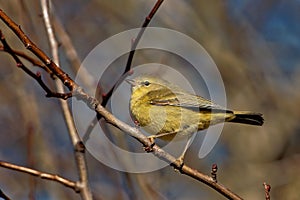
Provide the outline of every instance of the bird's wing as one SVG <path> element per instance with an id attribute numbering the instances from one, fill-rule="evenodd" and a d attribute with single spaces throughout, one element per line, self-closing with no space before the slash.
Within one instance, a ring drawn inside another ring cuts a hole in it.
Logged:
<path id="1" fill-rule="evenodd" d="M 171 94 L 165 93 L 165 95 L 156 99 L 153 99 L 149 102 L 153 105 L 164 106 L 176 106 L 194 110 L 200 110 L 204 111 L 205 110 L 209 111 L 213 110 L 215 112 L 229 112 L 231 113 L 232 111 L 225 108 L 206 99 L 202 97 L 187 93 L 179 91 Z"/>

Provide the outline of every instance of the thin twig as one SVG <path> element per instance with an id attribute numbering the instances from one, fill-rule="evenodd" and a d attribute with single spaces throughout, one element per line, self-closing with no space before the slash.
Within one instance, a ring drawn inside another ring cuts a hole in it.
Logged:
<path id="1" fill-rule="evenodd" d="M 28 67 L 27 68 L 14 52 L 10 46 L 7 42 L 1 30 L 0 31 L 0 41 L 2 42 L 3 46 L 3 50 L 11 55 L 15 61 L 17 65 L 17 67 L 21 68 L 22 70 L 38 82 L 39 85 L 45 90 L 47 98 L 48 97 L 54 97 L 64 99 L 70 98 L 72 95 L 72 93 L 60 93 L 54 92 L 46 85 L 42 79 L 41 74 L 40 72 L 35 73 L 31 71 Z"/>
<path id="2" fill-rule="evenodd" d="M 55 174 L 52 174 L 43 172 L 22 166 L 16 165 L 8 162 L 0 161 L 0 166 L 6 168 L 11 169 L 17 171 L 23 172 L 31 175 L 40 177 L 40 178 L 49 180 L 57 182 L 62 184 L 68 187 L 73 189 L 78 192 L 78 184 L 75 182 L 67 179 Z"/>
<path id="3" fill-rule="evenodd" d="M 54 28 L 59 39 L 61 46 L 65 49 L 66 57 L 70 63 L 72 69 L 74 74 L 77 74 L 84 87 L 90 91 L 94 88 L 96 84 L 96 80 L 94 78 L 85 67 L 81 67 L 81 61 L 69 36 L 66 31 L 64 27 L 56 16 L 53 16 L 53 20 L 52 20 Z M 80 67 L 80 72 L 78 75 L 77 72 L 79 69 Z"/>
<path id="4" fill-rule="evenodd" d="M 2 21 L 17 35 L 22 42 L 26 48 L 36 55 L 50 70 L 57 76 L 70 91 L 76 91 L 74 90 L 80 89 L 78 85 L 62 70 L 40 49 L 30 40 L 22 30 L 20 26 L 18 25 L 8 16 L 0 9 L 0 16 Z"/>
<path id="5" fill-rule="evenodd" d="M 118 85 L 116 84 L 123 82 L 126 77 L 125 74 L 130 71 L 132 65 L 132 61 L 136 50 L 136 48 L 145 30 L 145 29 L 149 24 L 155 14 L 159 8 L 162 4 L 164 0 L 158 0 L 151 10 L 147 17 L 145 19 L 138 34 L 136 38 L 132 40 L 132 43 L 130 52 L 127 61 L 126 66 L 123 73 L 119 79 L 106 94 L 102 94 L 102 101 L 101 105 L 104 107 L 106 106 L 114 91 Z M 97 115 L 90 123 L 83 137 L 83 141 L 87 141 L 88 140 L 91 133 L 94 128 L 98 123 L 98 122 L 101 118 L 101 116 Z"/>
<path id="6" fill-rule="evenodd" d="M 77 149 L 77 145 L 82 143 L 76 128 L 74 122 L 71 112 L 68 105 L 66 101 L 60 99 L 60 102 L 62 109 L 65 122 L 67 126 L 69 135 L 72 141 L 74 149 L 74 154 L 76 162 L 79 175 L 80 183 L 81 189 L 80 187 L 80 192 L 82 199 L 87 200 L 92 200 L 92 194 L 88 182 L 87 167 L 84 150 L 84 145 L 80 145 L 83 150 L 79 151 Z M 41 0 L 41 4 L 43 13 L 43 17 L 47 32 L 49 40 L 53 58 L 54 62 L 59 66 L 59 62 L 58 47 L 57 43 L 52 26 L 50 16 L 49 5 L 50 1 L 46 0 Z M 55 84 L 58 92 L 64 93 L 64 89 L 62 83 L 56 79 Z"/>
<path id="7" fill-rule="evenodd" d="M 125 72 L 127 72 L 129 71 L 131 67 L 134 54 L 135 54 L 136 48 L 145 30 L 145 29 L 149 24 L 155 14 L 163 2 L 163 0 L 158 0 L 152 9 L 149 14 L 145 19 L 142 25 L 142 27 L 139 32 L 137 36 L 133 41 L 131 49 L 127 62 L 125 70 Z"/>
<path id="8" fill-rule="evenodd" d="M 161 149 L 159 146 L 155 145 L 152 148 L 152 144 L 146 136 L 142 134 L 142 132 L 136 128 L 130 126 L 123 122 L 119 120 L 104 108 L 96 98 L 85 93 L 83 89 L 72 80 L 64 71 L 57 67 L 55 63 L 51 61 L 47 55 L 37 47 L 35 45 L 13 21 L 0 9 L 0 17 L 14 32 L 20 39 L 25 45 L 30 44 L 29 50 L 39 57 L 43 63 L 47 65 L 52 72 L 61 80 L 68 89 L 74 93 L 73 96 L 82 101 L 90 108 L 94 110 L 98 114 L 102 116 L 105 120 L 126 133 L 138 140 L 142 144 L 146 147 L 151 148 L 154 155 L 168 163 L 183 174 L 184 174 L 206 184 L 220 193 L 224 196 L 230 199 L 243 199 L 221 184 L 216 182 L 210 177 L 201 173 L 196 170 L 191 168 L 186 165 L 182 166 L 180 162 L 176 161 L 176 159 L 168 153 Z M 80 151 L 80 145 L 78 145 L 79 149 Z"/>
<path id="9" fill-rule="evenodd" d="M 148 15 L 145 19 L 139 32 L 137 36 L 133 41 L 131 48 L 131 50 L 128 57 L 125 69 L 120 79 L 110 90 L 110 91 L 103 96 L 103 100 L 101 104 L 104 108 L 105 107 L 111 96 L 118 82 L 122 82 L 125 78 L 123 75 L 130 71 L 134 54 L 135 54 L 136 48 L 145 30 L 145 29 L 149 24 L 155 14 L 163 2 L 165 0 L 158 0 Z"/>
<path id="10" fill-rule="evenodd" d="M 22 51 L 18 51 L 18 50 L 11 49 L 15 55 L 16 55 L 25 59 L 31 63 L 35 66 L 42 68 L 44 70 L 51 75 L 52 78 L 53 76 L 53 74 L 49 68 L 48 68 L 42 63 L 38 60 L 26 54 Z M 0 51 L 2 51 L 6 52 L 4 46 L 0 45 Z"/>

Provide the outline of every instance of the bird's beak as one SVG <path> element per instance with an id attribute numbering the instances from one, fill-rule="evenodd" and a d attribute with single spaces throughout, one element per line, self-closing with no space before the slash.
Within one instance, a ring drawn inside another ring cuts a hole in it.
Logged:
<path id="1" fill-rule="evenodd" d="M 137 85 L 136 81 L 132 79 L 126 79 L 125 81 L 128 83 L 133 87 Z"/>

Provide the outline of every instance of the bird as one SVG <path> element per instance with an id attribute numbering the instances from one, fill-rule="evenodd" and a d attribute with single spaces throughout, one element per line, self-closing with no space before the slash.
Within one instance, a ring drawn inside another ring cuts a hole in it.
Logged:
<path id="1" fill-rule="evenodd" d="M 210 126 L 220 123 L 229 122 L 261 126 L 263 125 L 264 121 L 263 115 L 260 113 L 249 111 L 237 111 L 228 109 L 200 96 L 187 92 L 175 84 L 169 82 L 156 76 L 146 75 L 141 75 L 131 79 L 125 79 L 131 86 L 130 109 L 130 113 L 135 122 L 146 131 L 151 134 L 148 138 L 152 142 L 158 138 L 165 141 L 180 140 L 184 138 L 188 138 L 188 141 L 182 153 L 177 160 L 183 165 L 184 156 L 190 144 L 193 133 L 206 129 Z"/>

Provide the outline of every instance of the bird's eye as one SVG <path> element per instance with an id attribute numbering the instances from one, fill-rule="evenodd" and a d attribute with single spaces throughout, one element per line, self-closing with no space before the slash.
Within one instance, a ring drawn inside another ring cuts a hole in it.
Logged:
<path id="1" fill-rule="evenodd" d="M 142 83 L 146 86 L 149 86 L 150 84 L 150 82 L 149 81 L 145 81 Z"/>

